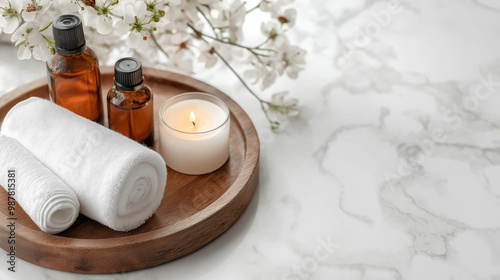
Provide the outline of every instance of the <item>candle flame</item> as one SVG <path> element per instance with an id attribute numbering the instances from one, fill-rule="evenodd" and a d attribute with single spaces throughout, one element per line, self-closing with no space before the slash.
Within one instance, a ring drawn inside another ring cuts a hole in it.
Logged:
<path id="1" fill-rule="evenodd" d="M 194 127 L 196 125 L 195 122 L 196 120 L 195 115 L 193 111 L 191 111 L 190 116 L 190 120 Z"/>

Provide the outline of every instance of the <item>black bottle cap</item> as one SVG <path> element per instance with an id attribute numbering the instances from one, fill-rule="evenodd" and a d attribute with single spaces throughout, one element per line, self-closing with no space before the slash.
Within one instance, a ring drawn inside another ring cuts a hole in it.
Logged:
<path id="1" fill-rule="evenodd" d="M 57 17 L 53 22 L 52 29 L 55 42 L 55 49 L 58 53 L 65 54 L 75 54 L 80 52 L 84 50 L 86 45 L 82 23 L 81 19 L 75 15 L 68 14 Z"/>
<path id="2" fill-rule="evenodd" d="M 115 76 L 114 78 L 117 89 L 127 91 L 135 91 L 143 85 L 144 81 L 141 62 L 137 58 L 127 57 L 118 60 L 115 64 Z"/>

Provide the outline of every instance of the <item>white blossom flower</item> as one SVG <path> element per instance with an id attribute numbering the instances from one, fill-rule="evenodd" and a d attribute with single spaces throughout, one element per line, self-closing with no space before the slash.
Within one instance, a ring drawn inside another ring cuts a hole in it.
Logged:
<path id="1" fill-rule="evenodd" d="M 175 7 L 171 3 L 165 11 L 164 19 L 159 23 L 155 25 L 159 34 L 172 33 L 176 30 L 186 30 L 187 26 L 184 19 L 185 17 L 183 12 L 179 8 Z"/>
<path id="2" fill-rule="evenodd" d="M 46 40 L 42 35 L 39 30 L 40 26 L 38 22 L 30 21 L 32 22 L 27 22 L 22 25 L 12 34 L 11 41 L 16 43 L 19 48 L 17 55 L 18 59 L 22 60 L 29 59 L 33 56 L 36 59 L 44 61 L 47 61 L 50 55 L 49 50 L 49 46 Z"/>
<path id="3" fill-rule="evenodd" d="M 286 96 L 290 93 L 287 91 L 282 91 L 284 92 L 279 92 L 272 95 L 271 102 L 274 105 L 278 107 L 276 110 L 283 119 L 286 119 L 287 117 L 294 116 L 298 115 L 298 111 L 296 107 L 298 103 L 298 99 L 294 98 L 286 98 Z"/>
<path id="4" fill-rule="evenodd" d="M 281 43 L 279 48 L 275 48 L 275 54 L 268 57 L 259 57 L 251 56 L 249 61 L 253 68 L 249 69 L 244 72 L 245 76 L 251 79 L 254 79 L 254 83 L 261 81 L 262 89 L 266 89 L 274 83 L 277 77 L 286 73 L 288 77 L 295 79 L 298 77 L 298 73 L 303 69 L 303 65 L 305 65 L 305 59 L 306 51 L 297 46 L 291 45 L 285 40 Z M 272 47 L 274 43 L 270 42 L 267 46 Z"/>
<path id="5" fill-rule="evenodd" d="M 216 65 L 216 64 L 218 60 L 217 56 L 215 52 L 220 50 L 221 48 L 220 43 L 216 42 L 218 41 L 213 41 L 213 42 L 209 44 L 204 42 L 203 41 L 199 47 L 200 53 L 198 60 L 200 63 L 204 63 L 206 68 L 211 68 Z"/>
<path id="6" fill-rule="evenodd" d="M 12 34 L 18 27 L 21 22 L 21 14 L 23 2 L 16 0 L 0 0 L 0 28 L 3 28 L 3 32 L 7 34 Z"/>
<path id="7" fill-rule="evenodd" d="M 280 75 L 287 74 L 290 78 L 295 79 L 298 77 L 298 72 L 302 70 L 302 67 L 305 63 L 305 59 L 306 51 L 297 46 L 290 45 L 287 40 L 278 50 L 277 48 L 277 54 L 271 59 L 267 59 L 267 65 L 269 66 Z"/>
<path id="8" fill-rule="evenodd" d="M 301 66 L 305 65 L 305 56 L 307 52 L 303 49 L 297 46 L 288 45 L 287 47 L 282 50 L 281 56 L 283 63 L 283 69 L 290 78 L 294 79 L 298 79 L 298 73 L 304 68 Z"/>
<path id="9" fill-rule="evenodd" d="M 262 73 L 266 73 L 263 78 L 262 85 L 262 89 L 266 89 L 270 87 L 276 81 L 277 75 L 275 71 L 265 71 Z"/>
<path id="10" fill-rule="evenodd" d="M 266 21 L 268 22 L 263 22 L 261 25 L 261 31 L 270 41 L 274 47 L 279 48 L 285 43 L 286 39 L 286 38 L 280 29 L 277 22 L 273 21 Z"/>
<path id="11" fill-rule="evenodd" d="M 83 10 L 81 10 L 85 25 L 96 28 L 99 33 L 105 35 L 110 33 L 113 29 L 113 20 L 111 14 L 118 6 L 119 1 L 115 0 L 111 1 L 111 0 L 87 0 L 83 1 L 84 5 L 82 6 Z M 140 3 L 145 3 L 141 1 Z"/>
<path id="12" fill-rule="evenodd" d="M 242 26 L 245 20 L 246 12 L 246 8 L 244 4 L 241 0 L 237 0 L 228 5 L 221 5 L 222 7 L 217 18 L 213 20 L 213 25 L 222 30 L 227 30 L 229 38 L 231 42 L 237 42 L 243 38 Z"/>
<path id="13" fill-rule="evenodd" d="M 168 61 L 167 66 L 172 67 L 184 72 L 189 73 L 193 73 L 193 62 L 192 57 L 194 56 L 194 52 L 190 49 L 195 47 L 192 43 L 193 38 L 186 32 L 178 32 L 174 34 L 164 34 L 156 39 L 168 55 Z"/>
<path id="14" fill-rule="evenodd" d="M 32 21 L 34 21 L 38 15 L 45 13 L 50 7 L 52 3 L 52 0 L 34 0 L 28 1 L 24 0 L 23 10 L 21 14 L 22 19 L 27 22 Z"/>
<path id="15" fill-rule="evenodd" d="M 154 28 L 159 29 L 159 28 L 163 29 L 164 27 L 170 23 L 170 22 L 166 14 L 170 13 L 171 10 L 167 2 L 166 2 L 162 0 L 146 0 L 147 11 L 148 11 L 152 13 L 151 18 L 151 24 Z"/>
<path id="16" fill-rule="evenodd" d="M 290 8 L 286 10 L 285 11 L 282 15 L 278 16 L 278 19 L 281 24 L 286 24 L 290 27 L 293 27 L 295 24 L 297 13 L 296 9 L 292 8 Z"/>
<path id="17" fill-rule="evenodd" d="M 294 98 L 286 98 L 288 91 L 272 94 L 271 102 L 265 103 L 265 111 L 268 118 L 271 124 L 271 128 L 274 130 L 282 129 L 288 122 L 290 118 L 298 115 L 299 113 L 298 108 L 297 110 L 298 99 Z"/>
<path id="18" fill-rule="evenodd" d="M 297 110 L 298 99 L 294 98 L 286 98 L 289 93 L 287 90 L 282 92 L 276 93 L 272 95 L 271 102 L 269 109 L 269 112 L 282 122 L 286 121 L 291 117 L 296 117 L 299 113 L 298 108 Z"/>
<path id="19" fill-rule="evenodd" d="M 275 82 L 277 75 L 276 71 L 270 67 L 271 63 L 265 63 L 262 59 L 260 60 L 254 57 L 250 57 L 251 64 L 254 68 L 246 70 L 244 73 L 245 76 L 250 79 L 254 79 L 254 84 L 255 84 L 262 80 L 262 89 L 266 89 Z"/>
<path id="20" fill-rule="evenodd" d="M 123 20 L 119 20 L 114 26 L 117 33 L 123 35 L 128 34 L 126 41 L 126 45 L 131 48 L 136 48 L 145 47 L 147 44 L 147 40 L 153 31 L 154 27 L 150 25 L 151 17 L 153 13 L 147 10 L 147 6 L 145 2 L 141 1 L 139 1 L 132 3 L 128 3 L 124 8 L 124 16 Z"/>

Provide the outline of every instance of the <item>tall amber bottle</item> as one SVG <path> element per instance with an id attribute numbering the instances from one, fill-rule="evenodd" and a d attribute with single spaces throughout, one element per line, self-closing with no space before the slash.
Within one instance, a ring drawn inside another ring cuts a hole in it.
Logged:
<path id="1" fill-rule="evenodd" d="M 76 15 L 61 15 L 53 21 L 52 25 L 55 44 L 56 53 L 47 63 L 50 99 L 55 103 L 83 117 L 102 124 L 103 122 L 103 112 L 101 94 L 100 73 L 98 60 L 96 55 L 90 48 L 86 47 L 86 43 L 81 20 Z"/>
<path id="2" fill-rule="evenodd" d="M 109 128 L 114 130 L 136 141 L 146 145 L 152 148 L 154 137 L 153 100 L 153 95 L 150 88 L 144 82 L 141 62 L 135 58 L 127 57 L 117 61 L 115 65 L 115 76 L 114 78 L 115 84 L 110 90 L 107 95 L 107 104 Z"/>

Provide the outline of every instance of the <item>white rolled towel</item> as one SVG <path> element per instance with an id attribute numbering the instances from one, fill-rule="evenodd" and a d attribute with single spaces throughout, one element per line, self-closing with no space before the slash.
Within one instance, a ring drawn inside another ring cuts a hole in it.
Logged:
<path id="1" fill-rule="evenodd" d="M 122 135 L 77 115 L 44 99 L 32 97 L 15 105 L 5 117 L 1 129 L 2 133 L 15 139 L 20 143 L 75 191 L 79 199 L 81 213 L 117 231 L 127 231 L 137 228 L 152 216 L 161 203 L 167 178 L 166 164 L 158 153 Z"/>
<path id="2" fill-rule="evenodd" d="M 72 225 L 78 217 L 80 205 L 76 194 L 52 172 L 16 141 L 16 140 L 0 134 L 0 184 L 8 193 L 10 185 L 10 193 L 15 200 L 42 231 L 52 234 L 54 234 L 64 231 Z"/>

